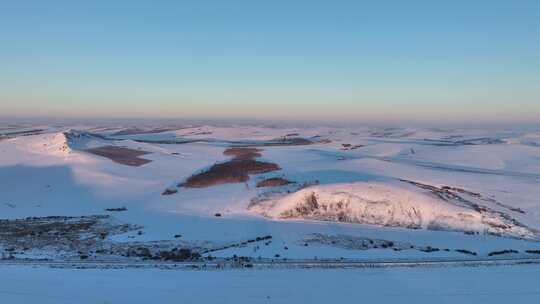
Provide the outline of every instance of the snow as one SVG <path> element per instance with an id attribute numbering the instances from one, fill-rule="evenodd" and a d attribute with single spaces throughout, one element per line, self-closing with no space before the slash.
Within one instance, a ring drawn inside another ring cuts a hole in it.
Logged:
<path id="1" fill-rule="evenodd" d="M 374 249 L 362 251 L 345 249 L 322 244 L 304 247 L 304 238 L 314 233 L 372 238 L 442 248 L 473 250 L 483 256 L 494 250 L 515 249 L 521 251 L 540 248 L 537 242 L 518 239 L 514 236 L 528 236 L 512 230 L 504 237 L 480 234 L 467 236 L 463 231 L 484 231 L 486 215 L 437 199 L 424 191 L 398 181 L 405 179 L 440 187 L 449 186 L 470 190 L 509 206 L 522 209 L 526 213 L 517 213 L 490 202 L 477 201 L 492 210 L 503 212 L 533 230 L 540 229 L 540 148 L 529 143 L 538 139 L 538 131 L 446 130 L 406 128 L 330 127 L 326 126 L 213 125 L 179 126 L 162 132 L 124 135 L 112 135 L 131 126 L 74 125 L 43 127 L 43 134 L 16 137 L 0 141 L 0 212 L 3 218 L 21 218 L 32 216 L 105 214 L 104 208 L 126 207 L 128 211 L 111 214 L 122 221 L 143 226 L 143 234 L 118 236 L 118 240 L 155 241 L 172 239 L 178 233 L 187 242 L 208 242 L 215 245 L 241 241 L 263 235 L 273 235 L 270 245 L 238 247 L 216 252 L 215 256 L 245 255 L 255 257 L 272 257 L 276 254 L 286 258 L 361 258 L 458 257 L 463 255 L 452 251 L 431 253 Z M 331 203 L 338 199 L 351 200 L 356 218 L 365 201 L 391 201 L 391 209 L 375 208 L 374 215 L 391 210 L 399 211 L 396 220 L 409 224 L 407 214 L 413 207 L 422 213 L 421 227 L 426 228 L 448 216 L 453 220 L 444 224 L 448 231 L 441 231 L 383 226 L 391 222 L 386 217 L 382 226 L 353 223 L 327 222 L 298 218 L 278 219 L 265 217 L 248 209 L 253 199 L 266 192 L 279 190 L 255 188 L 255 184 L 261 178 L 282 176 L 299 184 L 318 181 L 319 185 L 282 198 L 280 203 L 265 211 L 275 217 L 314 189 L 324 202 Z M 302 138 L 323 137 L 332 142 L 301 146 L 262 147 L 262 160 L 277 163 L 283 170 L 254 176 L 245 184 L 228 184 L 200 189 L 178 188 L 178 193 L 170 196 L 160 195 L 166 188 L 175 186 L 193 173 L 230 158 L 222 154 L 229 141 L 266 141 L 296 133 Z M 86 153 L 85 149 L 105 145 L 121 146 L 151 152 L 143 157 L 153 161 L 140 167 L 125 166 L 99 156 Z M 155 144 L 136 141 L 168 139 L 197 139 L 208 141 L 183 144 Z M 498 144 L 461 145 L 454 142 L 476 138 L 490 138 L 503 140 Z M 341 150 L 342 144 L 365 145 L 353 150 Z M 456 220 L 458 214 L 470 215 L 471 221 Z M 65 132 L 79 135 L 78 140 L 66 138 Z M 149 132 L 162 126 L 140 127 Z M 221 213 L 223 217 L 215 218 L 214 213 Z M 24 125 L 24 130 L 35 129 Z"/>
<path id="2" fill-rule="evenodd" d="M 472 258 L 462 250 L 476 253 L 474 258 L 490 260 L 493 251 L 514 250 L 518 252 L 500 255 L 507 259 L 538 258 L 533 252 L 540 249 L 537 237 L 540 222 L 540 130 L 522 130 L 343 127 L 313 125 L 301 126 L 280 126 L 264 124 L 181 124 L 168 126 L 157 123 L 145 125 L 25 125 L 0 128 L 1 132 L 15 134 L 0 141 L 0 219 L 23 219 L 27 217 L 111 215 L 111 222 L 141 226 L 127 232 L 108 236 L 103 242 L 173 246 L 200 246 L 207 249 L 229 247 L 210 254 L 219 259 L 242 256 L 269 261 L 300 260 L 386 261 L 459 260 Z M 540 297 L 537 284 L 540 268 L 537 264 L 490 267 L 436 267 L 357 269 L 239 269 L 196 271 L 166 270 L 157 268 L 85 269 L 14 265 L 0 261 L 0 298 L 2 303 L 164 303 L 180 301 L 186 303 L 317 303 L 361 301 L 383 303 L 407 302 L 424 303 L 535 303 Z M 328 140 L 304 146 L 261 146 L 262 160 L 278 164 L 282 170 L 251 176 L 249 182 L 191 189 L 176 186 L 192 174 L 231 158 L 222 154 L 225 148 L 236 143 L 264 143 L 284 136 Z M 130 167 L 90 153 L 86 149 L 109 145 L 150 152 L 143 157 L 152 161 L 139 167 Z M 46 248 L 30 248 L 15 255 L 19 258 L 48 258 L 58 262 L 68 256 L 78 258 L 78 252 L 60 252 Z M 256 188 L 256 182 L 268 177 L 282 177 L 297 183 L 275 188 Z M 130 260 L 125 256 L 106 256 L 112 263 Z M 316 207 L 303 206 L 312 194 L 316 199 Z M 174 195 L 161 195 L 167 187 L 179 190 Z M 262 236 L 272 236 L 263 242 L 245 243 Z M 190 142 L 179 144 L 158 144 L 164 140 Z M 125 207 L 125 212 L 110 212 L 105 209 Z M 461 189 L 444 192 L 444 187 Z M 0 244 L 0 253 L 9 249 Z M 42 129 L 38 135 L 29 131 Z"/>
<path id="3" fill-rule="evenodd" d="M 505 225 L 504 221 L 498 218 L 486 216 L 477 211 L 451 204 L 439 198 L 433 197 L 397 182 L 382 183 L 366 182 L 355 182 L 357 183 L 335 184 L 309 187 L 288 195 L 275 201 L 266 202 L 251 209 L 270 217 L 283 219 L 294 218 L 306 218 L 318 220 L 324 220 L 410 228 L 415 229 L 421 228 L 425 229 L 473 232 L 496 232 L 493 226 L 487 224 Z M 507 235 L 535 239 L 536 235 L 531 231 L 515 226 L 505 229 L 503 233 Z"/>
<path id="4" fill-rule="evenodd" d="M 537 281 L 540 271 L 540 266 L 536 265 L 460 268 L 399 268 L 377 269 L 280 269 L 258 270 L 194 271 L 182 271 L 151 269 L 52 269 L 39 267 L 5 266 L 0 267 L 0 297 L 3 302 L 12 304 L 27 303 L 55 304 L 72 303 L 86 304 L 103 303 L 170 303 L 174 302 L 191 303 L 342 303 L 355 299 L 360 302 L 391 303 L 401 302 L 408 303 L 536 303 L 540 297 Z"/>

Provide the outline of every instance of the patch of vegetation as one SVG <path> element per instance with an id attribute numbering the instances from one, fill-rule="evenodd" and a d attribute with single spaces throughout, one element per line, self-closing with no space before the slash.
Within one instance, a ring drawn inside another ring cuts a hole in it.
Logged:
<path id="1" fill-rule="evenodd" d="M 121 212 L 129 210 L 125 207 L 120 207 L 118 208 L 107 208 L 104 210 L 111 212 Z"/>
<path id="2" fill-rule="evenodd" d="M 141 166 L 150 162 L 151 160 L 140 158 L 140 156 L 150 153 L 145 151 L 140 150 L 136 150 L 123 147 L 111 146 L 103 146 L 101 147 L 93 148 L 85 150 L 86 152 L 100 156 L 105 157 L 117 163 L 130 166 Z"/>
<path id="3" fill-rule="evenodd" d="M 470 255 L 476 256 L 478 254 L 475 252 L 464 249 L 457 249 L 454 251 L 465 254 Z"/>
<path id="4" fill-rule="evenodd" d="M 166 189 L 163 193 L 162 191 L 162 195 L 170 195 L 175 194 L 179 191 L 178 190 L 173 188 L 170 188 Z"/>
<path id="5" fill-rule="evenodd" d="M 231 183 L 237 183 L 246 182 L 249 178 L 249 174 L 257 174 L 280 170 L 280 168 L 277 164 L 255 160 L 256 157 L 260 156 L 260 149 L 246 148 L 230 148 L 224 151 L 224 154 L 229 155 L 234 155 L 235 157 L 229 161 L 215 164 L 205 171 L 191 176 L 182 184 L 178 185 L 190 188 L 201 188 L 208 187 L 220 184 Z"/>
<path id="6" fill-rule="evenodd" d="M 425 247 L 419 247 L 418 250 L 420 250 L 420 251 L 428 253 L 440 251 L 440 249 L 438 248 L 436 248 L 429 246 Z"/>
<path id="7" fill-rule="evenodd" d="M 509 250 L 493 251 L 488 254 L 488 256 L 492 256 L 499 255 L 515 253 L 519 253 L 519 251 L 513 250 L 509 249 L 511 250 Z"/>
<path id="8" fill-rule="evenodd" d="M 355 145 L 347 143 L 343 143 L 345 144 L 342 144 L 342 146 L 341 150 L 354 150 L 362 147 L 364 146 L 359 144 Z"/>
<path id="9" fill-rule="evenodd" d="M 233 147 L 226 149 L 223 153 L 223 154 L 228 156 L 232 156 L 235 158 L 239 158 L 250 159 L 258 157 L 260 157 L 262 149 L 253 148 L 239 147 Z"/>
<path id="10" fill-rule="evenodd" d="M 258 182 L 256 185 L 257 188 L 266 187 L 272 187 L 281 186 L 289 184 L 293 183 L 292 182 L 286 179 L 278 177 L 273 177 L 275 178 L 269 178 Z"/>
<path id="11" fill-rule="evenodd" d="M 22 219 L 4 220 L 0 220 L 0 247 L 11 249 L 14 252 L 23 252 L 28 249 L 39 250 L 53 250 L 57 252 L 61 252 L 72 257 L 76 256 L 80 258 L 85 255 L 89 258 L 92 252 L 98 253 L 103 251 L 105 247 L 110 248 L 110 246 L 105 246 L 108 236 L 121 234 L 138 229 L 140 227 L 134 225 L 124 224 L 114 219 L 108 215 L 95 215 L 91 216 L 70 217 L 62 216 L 36 217 L 29 217 Z"/>
<path id="12" fill-rule="evenodd" d="M 188 248 L 180 248 L 182 249 L 173 248 L 172 250 L 168 251 L 161 251 L 157 253 L 157 255 L 152 257 L 152 259 L 157 259 L 167 261 L 174 261 L 178 262 L 187 261 L 197 260 L 201 258 L 201 256 L 199 253 Z"/>
<path id="13" fill-rule="evenodd" d="M 264 235 L 266 236 L 261 236 L 257 237 L 254 239 L 249 239 L 241 242 L 235 243 L 234 243 L 220 247 L 207 250 L 203 252 L 201 252 L 202 254 L 207 253 L 233 248 L 243 247 L 249 244 L 258 242 L 267 241 L 269 241 L 264 244 L 268 245 L 271 241 L 272 237 L 271 235 Z"/>

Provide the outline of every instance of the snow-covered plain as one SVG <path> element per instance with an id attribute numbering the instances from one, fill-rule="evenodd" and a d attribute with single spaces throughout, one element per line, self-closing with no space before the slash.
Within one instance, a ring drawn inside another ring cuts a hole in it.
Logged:
<path id="1" fill-rule="evenodd" d="M 72 216 L 109 214 L 124 222 L 143 226 L 141 234 L 116 236 L 116 240 L 135 241 L 169 240 L 180 233 L 182 242 L 210 242 L 214 247 L 270 234 L 273 242 L 264 246 L 241 246 L 213 253 L 226 256 L 234 254 L 251 256 L 297 258 L 330 258 L 403 257 L 413 253 L 388 250 L 351 251 L 337 246 L 325 248 L 306 247 L 302 239 L 312 234 L 360 236 L 448 249 L 465 249 L 483 254 L 496 250 L 515 249 L 519 251 L 538 249 L 537 232 L 540 227 L 540 149 L 535 144 L 535 132 L 483 130 L 442 130 L 430 129 L 306 127 L 181 125 L 177 126 L 116 127 L 106 126 L 24 126 L 3 132 L 8 138 L 0 141 L 0 209 L 3 218 L 21 218 L 31 216 Z M 276 163 L 282 170 L 252 176 L 248 182 L 217 185 L 205 188 L 185 188 L 176 186 L 191 175 L 230 158 L 222 153 L 226 147 L 253 144 L 262 150 L 260 159 Z M 140 157 L 153 161 L 141 166 L 127 166 L 98 155 L 87 153 L 86 149 L 111 145 L 150 152 Z M 320 201 L 351 204 L 351 209 L 339 210 L 345 217 L 311 214 L 304 217 L 291 211 L 311 192 Z M 267 177 L 283 177 L 297 184 L 271 188 L 256 188 L 255 183 Z M 409 184 L 407 180 L 434 187 L 449 187 L 469 192 L 450 191 L 451 197 L 441 197 L 428 189 Z M 310 139 L 313 145 L 266 145 L 271 142 L 288 138 Z M 429 255 L 460 256 L 453 251 L 428 253 Z M 103 209 L 126 207 L 126 212 L 107 212 Z M 174 195 L 161 195 L 166 188 L 178 190 Z M 284 216 L 287 207 L 290 215 Z"/>
<path id="2" fill-rule="evenodd" d="M 84 249 L 72 247 L 73 241 L 34 248 L 36 233 L 29 231 L 27 241 L 0 238 L 2 257 L 10 259 L 91 260 L 140 260 L 141 256 L 122 253 L 125 248 L 146 246 L 152 255 L 164 248 L 191 248 L 206 257 L 230 258 L 236 256 L 264 260 L 388 260 L 524 258 L 540 257 L 540 130 L 481 130 L 307 126 L 283 127 L 272 125 L 155 125 L 139 126 L 85 125 L 22 125 L 0 127 L 0 219 L 11 220 L 31 217 L 108 215 L 112 222 L 130 224 L 94 240 L 87 238 Z M 158 277 L 163 281 L 192 278 L 195 285 L 206 277 L 217 282 L 233 276 L 229 284 L 241 284 L 252 277 L 270 277 L 266 285 L 278 289 L 278 281 L 298 275 L 298 281 L 309 277 L 302 288 L 318 289 L 312 274 L 327 282 L 359 280 L 375 286 L 385 280 L 402 276 L 435 286 L 431 279 L 437 272 L 421 277 L 422 270 L 388 270 L 383 271 L 341 270 L 307 272 L 298 270 L 268 272 L 260 270 L 177 274 L 146 269 L 145 276 Z M 258 160 L 277 164 L 280 170 L 251 175 L 247 182 L 218 184 L 201 188 L 182 187 L 186 178 L 232 159 L 223 153 L 228 147 L 260 148 Z M 86 281 L 85 275 L 108 278 L 109 282 L 91 288 L 110 288 L 127 273 L 137 287 L 142 285 L 130 274 L 136 270 L 85 270 L 81 276 L 76 270 L 23 269 L 12 266 L 2 269 L 2 282 L 9 273 L 29 283 L 26 273 L 33 273 L 35 278 L 60 275 Z M 444 270 L 457 292 L 446 296 L 462 299 L 469 295 L 480 300 L 496 286 L 482 281 L 480 289 L 466 288 L 457 279 L 469 275 L 492 279 L 486 273 L 516 275 L 519 269 L 537 274 L 538 266 L 521 266 L 517 268 Z M 114 153 L 127 149 L 150 161 L 129 165 L 122 159 L 90 153 L 94 148 L 111 148 Z M 263 297 L 262 287 L 253 286 L 245 295 L 255 302 L 280 302 L 279 296 L 270 288 L 268 299 Z M 422 303 L 446 293 L 440 290 L 430 293 L 416 289 L 408 295 Z M 256 187 L 258 182 L 271 177 L 283 178 L 294 183 L 273 187 Z M 509 286 L 508 292 L 532 298 L 539 294 L 516 287 Z M 388 300 L 408 292 L 397 289 L 380 293 Z M 11 298 L 40 295 L 18 287 Z M 346 299 L 351 296 L 345 285 L 332 284 Z M 69 291 L 54 303 L 69 302 Z M 106 223 L 87 233 L 99 235 Z M 369 297 L 377 296 L 373 289 L 366 288 Z M 291 292 L 290 298 L 307 295 Z M 47 232 L 62 234 L 60 227 L 55 230 Z M 4 221 L 4 228 L 14 222 Z M 97 301 L 110 301 L 105 296 Z M 110 303 L 123 302 L 111 298 Z"/>
<path id="3" fill-rule="evenodd" d="M 322 269 L 199 271 L 143 270 L 133 269 L 109 270 L 94 270 L 30 268 L 15 266 L 0 267 L 0 297 L 3 303 L 17 304 L 21 303 L 62 304 L 75 303 L 84 304 L 107 303 L 115 304 L 160 303 L 344 303 L 354 302 L 393 303 L 482 303 L 500 304 L 513 303 L 536 303 L 540 296 L 537 279 L 540 274 L 540 266 L 524 266 L 475 268 L 395 269 Z"/>

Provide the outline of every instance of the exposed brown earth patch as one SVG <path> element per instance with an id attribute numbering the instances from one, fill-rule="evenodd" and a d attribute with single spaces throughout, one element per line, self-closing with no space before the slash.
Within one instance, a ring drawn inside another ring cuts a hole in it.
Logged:
<path id="1" fill-rule="evenodd" d="M 292 182 L 286 179 L 277 177 L 278 178 L 269 178 L 258 182 L 256 185 L 257 188 L 266 187 L 272 187 L 281 186 L 289 184 L 293 183 Z"/>
<path id="2" fill-rule="evenodd" d="M 190 188 L 202 188 L 220 184 L 231 183 L 239 183 L 249 181 L 249 174 L 259 174 L 279 170 L 280 168 L 277 164 L 268 162 L 259 161 L 254 158 L 261 156 L 261 149 L 235 147 L 224 150 L 224 154 L 234 156 L 231 160 L 213 165 L 207 170 L 189 177 L 184 183 L 179 185 Z"/>
<path id="3" fill-rule="evenodd" d="M 233 147 L 234 148 L 229 148 L 224 151 L 223 154 L 228 156 L 232 156 L 235 158 L 251 159 L 262 156 L 261 155 L 261 149 L 253 148 Z"/>
<path id="4" fill-rule="evenodd" d="M 104 146 L 102 147 L 93 148 L 85 150 L 86 152 L 100 156 L 105 157 L 117 163 L 130 166 L 141 166 L 152 161 L 138 157 L 143 155 L 151 153 L 150 152 L 139 150 L 135 150 L 127 148 L 114 146 Z"/>
<path id="5" fill-rule="evenodd" d="M 206 171 L 193 175 L 186 180 L 181 186 L 192 188 L 202 188 L 220 184 L 231 183 L 239 183 L 249 181 L 249 174 L 257 174 L 275 171 L 280 169 L 278 165 L 274 163 L 258 161 L 254 159 L 235 158 L 223 163 L 219 163 L 212 166 Z"/>

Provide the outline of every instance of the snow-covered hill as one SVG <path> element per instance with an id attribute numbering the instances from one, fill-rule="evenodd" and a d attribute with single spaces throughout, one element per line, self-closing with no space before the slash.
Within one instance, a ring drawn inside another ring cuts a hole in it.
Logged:
<path id="1" fill-rule="evenodd" d="M 458 231 L 469 233 L 484 233 L 537 240 L 539 235 L 533 231 L 508 218 L 496 213 L 468 208 L 456 202 L 431 195 L 400 182 L 358 182 L 352 183 L 333 184 L 309 187 L 275 200 L 271 200 L 253 205 L 251 210 L 273 218 L 284 219 L 306 219 L 375 225 L 419 229 Z"/>

